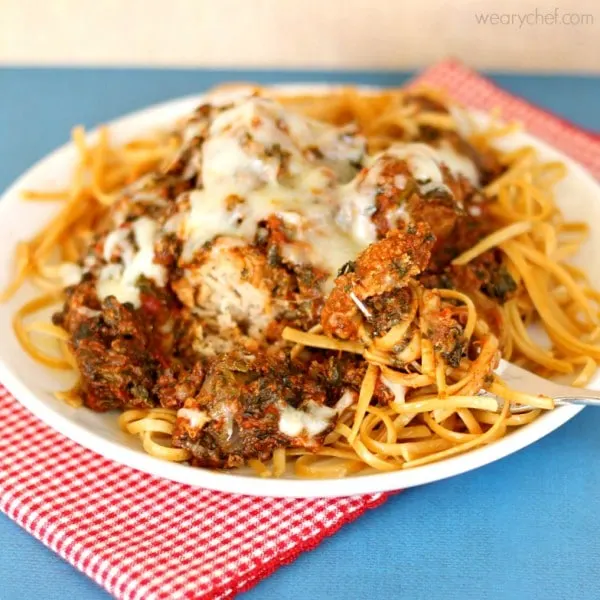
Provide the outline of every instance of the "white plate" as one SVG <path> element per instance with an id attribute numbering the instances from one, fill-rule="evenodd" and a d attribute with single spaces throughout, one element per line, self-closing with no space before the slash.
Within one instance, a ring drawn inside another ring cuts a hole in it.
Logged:
<path id="1" fill-rule="evenodd" d="M 33 294 L 33 288 L 25 286 L 9 303 L 0 306 L 0 380 L 20 402 L 51 427 L 84 446 L 108 458 L 148 473 L 195 486 L 236 493 L 266 496 L 322 497 L 351 495 L 400 489 L 436 481 L 471 470 L 504 457 L 534 442 L 562 425 L 580 411 L 581 407 L 560 407 L 493 444 L 441 462 L 409 470 L 378 474 L 360 475 L 339 480 L 300 480 L 292 478 L 262 479 L 245 472 L 221 473 L 162 461 L 144 453 L 136 438 L 124 434 L 118 429 L 116 414 L 100 414 L 84 409 L 74 409 L 55 399 L 51 392 L 66 387 L 64 376 L 37 364 L 21 349 L 11 329 L 11 318 L 15 310 Z M 25 173 L 5 194 L 0 203 L 0 290 L 6 285 L 13 270 L 13 255 L 15 244 L 37 232 L 57 209 L 57 204 L 24 202 L 20 198 L 20 190 L 58 188 L 66 185 L 76 157 L 75 147 L 69 144 L 54 152 Z M 557 186 L 558 201 L 568 219 L 589 221 L 593 234 L 575 261 L 587 269 L 594 285 L 600 287 L 600 264 L 597 259 L 600 254 L 600 187 L 586 171 L 567 157 L 527 134 L 518 132 L 502 143 L 505 147 L 535 146 L 544 158 L 564 161 L 568 166 L 568 177 Z M 110 123 L 111 132 L 117 141 L 123 141 L 157 127 L 167 126 L 192 110 L 203 98 L 198 96 L 168 102 L 130 115 Z M 302 87 L 302 91 L 326 91 L 325 87 Z M 593 387 L 598 387 L 600 377 L 596 377 Z"/>

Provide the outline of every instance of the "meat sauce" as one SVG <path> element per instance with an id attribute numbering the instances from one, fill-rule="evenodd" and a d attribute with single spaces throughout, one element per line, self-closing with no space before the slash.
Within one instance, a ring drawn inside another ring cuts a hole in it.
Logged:
<path id="1" fill-rule="evenodd" d="M 190 450 L 193 465 L 232 468 L 251 458 L 267 459 L 277 447 L 318 449 L 333 427 L 343 399 L 356 399 L 366 368 L 360 357 L 312 350 L 292 359 L 280 333 L 286 325 L 307 330 L 320 323 L 327 335 L 346 340 L 359 339 L 359 324 L 365 321 L 369 335 L 380 338 L 408 318 L 417 288 L 424 290 L 432 343 L 453 363 L 460 354 L 461 325 L 440 310 L 438 288 L 454 288 L 494 300 L 483 304 L 492 327 L 501 326 L 495 303 L 505 301 L 516 287 L 495 252 L 486 253 L 466 267 L 450 267 L 450 260 L 495 228 L 479 187 L 501 170 L 491 155 L 482 155 L 456 134 L 423 127 L 417 138 L 370 157 L 359 133 L 347 128 L 337 128 L 289 114 L 276 103 L 248 97 L 232 105 L 200 107 L 180 132 L 184 145 L 166 171 L 148 176 L 124 192 L 111 213 L 111 226 L 98 237 L 80 264 L 85 273 L 79 283 L 66 289 L 65 307 L 52 319 L 70 334 L 70 346 L 81 373 L 80 392 L 86 406 L 96 411 L 160 406 L 180 411 L 172 445 Z M 390 389 L 378 381 L 374 395 L 383 403 L 393 400 Z M 410 328 L 406 333 L 406 360 L 410 360 Z M 207 415 L 207 422 L 196 422 L 198 414 Z M 445 111 L 434 103 L 427 110 Z"/>

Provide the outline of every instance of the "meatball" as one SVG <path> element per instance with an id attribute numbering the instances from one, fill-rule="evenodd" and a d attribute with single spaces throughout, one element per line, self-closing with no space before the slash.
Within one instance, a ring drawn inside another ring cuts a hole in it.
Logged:
<path id="1" fill-rule="evenodd" d="M 443 245 L 453 230 L 462 211 L 462 191 L 457 182 L 446 168 L 442 168 L 444 184 L 437 187 L 431 184 L 419 185 L 406 160 L 398 158 L 391 154 L 382 156 L 371 168 L 377 179 L 375 202 L 376 210 L 372 217 L 380 238 L 389 231 L 408 222 L 422 221 L 429 224 L 439 246 Z M 368 183 L 370 173 L 365 177 Z"/>
<path id="2" fill-rule="evenodd" d="M 146 408 L 155 405 L 155 400 L 152 391 L 161 362 L 151 349 L 149 323 L 129 304 L 120 304 L 112 295 L 99 304 L 93 281 L 85 281 L 71 289 L 62 312 L 54 315 L 53 321 L 67 330 L 70 335 L 70 346 L 81 374 L 80 389 L 85 405 L 98 412 L 116 408 L 135 407 Z"/>
<path id="3" fill-rule="evenodd" d="M 174 446 L 188 449 L 193 454 L 192 463 L 199 466 L 229 468 L 239 466 L 251 457 L 266 460 L 277 447 L 318 447 L 333 424 L 335 409 L 327 406 L 328 388 L 325 381 L 312 377 L 279 354 L 273 355 L 234 352 L 216 357 L 209 366 L 202 386 L 196 397 L 187 399 L 179 412 L 173 437 Z"/>
<path id="4" fill-rule="evenodd" d="M 459 158 L 447 148 L 439 151 L 422 143 L 395 145 L 375 157 L 369 167 L 362 170 L 359 174 L 342 192 L 340 213 L 337 219 L 343 227 L 352 227 L 354 235 L 369 243 L 384 236 L 390 230 L 405 226 L 410 222 L 424 221 L 429 224 L 439 246 L 443 245 L 451 234 L 458 220 L 464 213 L 465 200 L 474 189 L 471 181 L 463 173 L 467 174 L 476 182 L 477 174 L 474 166 L 465 158 Z M 445 161 L 456 163 L 452 171 Z"/>
<path id="5" fill-rule="evenodd" d="M 365 315 L 369 319 L 371 314 L 364 303 L 373 297 L 396 293 L 407 286 L 411 280 L 426 268 L 429 262 L 434 238 L 429 229 L 424 223 L 409 226 L 405 231 L 397 230 L 391 231 L 384 239 L 371 245 L 359 255 L 356 261 L 347 265 L 336 279 L 334 287 L 323 308 L 321 316 L 321 323 L 326 334 L 341 339 L 357 339 L 360 325 Z M 400 301 L 406 296 L 406 292 L 402 290 Z"/>
<path id="6" fill-rule="evenodd" d="M 277 299 L 287 297 L 294 289 L 293 276 L 283 268 L 271 266 L 264 252 L 238 238 L 230 237 L 218 237 L 181 270 L 182 276 L 172 282 L 172 287 L 181 302 L 188 307 L 201 319 L 197 328 L 195 346 L 200 353 L 208 356 L 232 350 L 235 345 L 244 347 L 246 342 L 263 338 L 269 325 L 277 316 L 281 309 Z"/>

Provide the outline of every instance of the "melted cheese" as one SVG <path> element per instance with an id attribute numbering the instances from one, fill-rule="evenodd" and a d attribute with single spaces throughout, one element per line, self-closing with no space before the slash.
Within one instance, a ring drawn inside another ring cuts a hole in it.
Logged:
<path id="1" fill-rule="evenodd" d="M 421 143 L 394 144 L 387 152 L 407 161 L 409 167 L 417 182 L 431 186 L 442 187 L 448 189 L 444 184 L 440 165 L 444 164 L 454 176 L 463 175 L 476 187 L 479 183 L 479 176 L 475 164 L 467 157 L 457 152 L 448 141 L 443 140 L 438 148 Z"/>
<path id="2" fill-rule="evenodd" d="M 331 420 L 336 414 L 336 409 L 320 405 L 312 401 L 308 402 L 306 411 L 293 408 L 292 406 L 286 404 L 280 414 L 279 425 L 279 430 L 285 435 L 289 437 L 297 437 L 304 433 L 311 438 L 325 431 L 331 425 Z"/>
<path id="3" fill-rule="evenodd" d="M 385 158 L 390 156 L 406 161 L 408 167 L 419 187 L 419 192 L 424 195 L 438 190 L 451 195 L 451 189 L 444 183 L 442 163 L 455 175 L 462 174 L 475 185 L 479 185 L 479 177 L 476 167 L 471 160 L 455 151 L 449 143 L 444 140 L 438 149 L 422 143 L 398 143 L 370 159 L 368 173 L 357 178 L 342 188 L 340 194 L 340 208 L 335 219 L 342 229 L 350 232 L 354 241 L 363 248 L 377 240 L 377 229 L 371 218 L 376 209 L 376 198 L 382 169 L 385 163 Z M 403 204 L 386 214 L 389 228 L 396 228 L 400 221 L 407 222 L 411 219 Z M 407 179 L 404 174 L 397 174 L 394 178 L 394 186 L 401 191 L 406 187 Z"/>
<path id="4" fill-rule="evenodd" d="M 77 308 L 77 312 L 82 315 L 83 315 L 88 318 L 95 318 L 101 315 L 103 313 L 99 310 L 95 310 L 85 306 L 80 306 Z"/>
<path id="5" fill-rule="evenodd" d="M 386 153 L 406 161 L 410 171 L 419 185 L 421 193 L 425 194 L 435 189 L 444 191 L 450 193 L 449 188 L 444 184 L 443 173 L 440 167 L 442 160 L 435 148 L 421 143 L 408 143 L 406 144 L 395 144 L 388 149 Z"/>
<path id="6" fill-rule="evenodd" d="M 61 263 L 58 267 L 57 273 L 62 285 L 65 287 L 75 285 L 80 282 L 83 274 L 83 269 L 78 265 L 74 263 L 67 262 Z"/>
<path id="7" fill-rule="evenodd" d="M 127 241 L 130 235 L 131 231 L 128 227 L 120 227 L 107 235 L 104 241 L 103 253 L 103 257 L 106 262 L 110 262 L 116 250 L 122 253 L 130 260 L 133 253 L 133 248 Z"/>
<path id="8" fill-rule="evenodd" d="M 341 192 L 340 208 L 336 215 L 336 223 L 341 229 L 349 232 L 353 241 L 362 249 L 377 240 L 377 228 L 370 218 L 376 210 L 375 203 L 375 184 L 370 187 L 368 180 L 360 184 L 351 181 Z"/>
<path id="9" fill-rule="evenodd" d="M 209 189 L 215 185 L 231 181 L 233 174 L 238 188 L 254 189 L 264 183 L 277 183 L 282 176 L 303 176 L 312 163 L 332 167 L 340 181 L 353 175 L 353 170 L 348 168 L 349 164 L 360 162 L 366 144 L 362 138 L 350 135 L 343 130 L 287 111 L 272 100 L 254 97 L 246 100 L 216 116 L 210 126 L 207 139 L 203 147 L 203 164 L 202 175 L 204 187 Z M 315 158 L 315 148 L 318 152 Z"/>
<path id="10" fill-rule="evenodd" d="M 130 244 L 126 240 L 130 230 L 123 228 L 109 234 L 108 238 L 114 234 L 116 239 L 111 240 L 111 254 L 117 248 L 121 249 L 120 263 L 110 263 L 102 268 L 96 285 L 98 296 L 102 299 L 112 295 L 121 303 L 130 303 L 137 307 L 140 305 L 139 290 L 137 286 L 137 280 L 142 275 L 152 280 L 160 287 L 166 285 L 166 271 L 164 267 L 154 262 L 154 243 L 158 233 L 158 224 L 154 221 L 147 217 L 141 217 L 132 223 L 131 230 L 137 247 L 137 251 L 130 250 Z M 127 236 L 124 235 L 121 231 L 127 231 Z"/>
<path id="11" fill-rule="evenodd" d="M 325 431 L 331 424 L 332 418 L 340 414 L 347 408 L 356 402 L 357 398 L 357 393 L 351 390 L 346 390 L 340 398 L 333 408 L 321 405 L 311 401 L 307 403 L 307 411 L 296 409 L 287 404 L 281 409 L 279 424 L 279 430 L 285 435 L 289 437 L 297 437 L 304 434 L 311 438 Z"/>
<path id="12" fill-rule="evenodd" d="M 201 429 L 210 419 L 205 411 L 189 408 L 182 408 L 177 411 L 177 417 L 180 418 L 186 419 L 191 427 L 195 429 Z"/>
<path id="13" fill-rule="evenodd" d="M 335 405 L 335 410 L 338 415 L 342 413 L 345 409 L 353 405 L 357 401 L 358 395 L 355 391 L 350 390 L 346 390 L 340 398 Z"/>
<path id="14" fill-rule="evenodd" d="M 345 233 L 334 220 L 335 202 L 332 194 L 317 188 L 311 191 L 273 186 L 265 186 L 246 195 L 228 208 L 226 198 L 231 195 L 226 188 L 194 191 L 190 194 L 191 210 L 180 231 L 180 235 L 185 239 L 183 258 L 190 261 L 195 252 L 217 235 L 238 236 L 248 241 L 254 239 L 259 223 L 272 215 L 279 216 L 288 227 L 292 240 L 282 248 L 283 257 L 293 262 L 315 264 L 334 274 L 346 261 L 353 259 L 364 246 Z M 326 246 L 328 251 L 322 252 Z"/>
<path id="15" fill-rule="evenodd" d="M 337 128 L 289 113 L 272 101 L 259 98 L 251 98 L 218 114 L 211 124 L 202 151 L 202 188 L 192 192 L 186 200 L 190 206 L 183 216 L 177 213 L 167 224 L 165 228 L 175 231 L 184 242 L 183 261 L 188 263 L 203 245 L 218 235 L 237 236 L 247 241 L 253 240 L 260 222 L 272 215 L 280 217 L 288 229 L 290 241 L 281 248 L 284 260 L 294 263 L 317 265 L 334 275 L 342 264 L 354 258 L 366 244 L 356 239 L 334 219 L 338 208 L 339 184 L 355 173 L 355 165 L 363 156 L 365 143 L 362 138 L 353 136 Z"/>
<path id="16" fill-rule="evenodd" d="M 382 374 L 380 377 L 383 384 L 391 391 L 394 396 L 394 402 L 398 404 L 403 404 L 405 401 L 406 392 L 408 388 L 398 383 L 392 381 L 387 378 Z"/>
<path id="17" fill-rule="evenodd" d="M 479 186 L 480 180 L 478 171 L 472 160 L 456 151 L 446 140 L 443 140 L 438 148 L 436 148 L 436 153 L 439 160 L 448 167 L 453 174 L 460 174 L 467 178 L 475 187 Z"/>

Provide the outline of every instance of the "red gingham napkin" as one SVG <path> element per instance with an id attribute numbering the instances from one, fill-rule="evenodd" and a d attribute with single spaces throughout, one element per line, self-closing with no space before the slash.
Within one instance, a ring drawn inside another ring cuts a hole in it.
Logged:
<path id="1" fill-rule="evenodd" d="M 291 499 L 253 498 L 198 489 L 154 477 L 120 465 L 87 450 L 45 426 L 0 387 L 0 509 L 36 537 L 121 600 L 160 600 L 228 598 L 250 587 L 342 526 L 385 500 L 384 494 L 334 499 Z M 424 73 L 417 81 L 446 88 L 455 98 L 472 107 L 486 110 L 499 105 L 505 117 L 522 120 L 533 133 L 557 146 L 588 167 L 595 176 L 600 177 L 600 141 L 593 136 L 496 88 L 493 84 L 457 62 L 443 62 Z"/>

